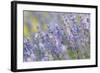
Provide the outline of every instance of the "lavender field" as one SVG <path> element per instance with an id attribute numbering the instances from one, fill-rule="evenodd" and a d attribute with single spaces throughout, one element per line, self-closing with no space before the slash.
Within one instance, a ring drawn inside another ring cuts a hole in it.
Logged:
<path id="1" fill-rule="evenodd" d="M 25 11 L 23 12 L 24 16 L 24 25 L 23 23 L 24 32 L 23 39 L 24 37 L 23 44 L 23 62 L 30 62 L 43 61 L 47 61 L 64 60 L 74 60 L 85 59 L 89 59 L 90 57 L 90 23 L 90 14 L 88 13 L 84 13 L 60 12 L 52 12 L 34 11 Z"/>

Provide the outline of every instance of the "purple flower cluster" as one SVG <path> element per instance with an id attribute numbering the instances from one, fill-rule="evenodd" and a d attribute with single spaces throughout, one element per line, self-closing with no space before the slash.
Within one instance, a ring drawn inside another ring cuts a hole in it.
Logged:
<path id="1" fill-rule="evenodd" d="M 23 54 L 23 58 L 24 62 L 35 61 L 44 61 L 57 60 L 61 60 L 78 59 L 85 59 L 90 58 L 90 14 L 86 13 L 73 13 L 67 12 L 69 13 L 57 12 L 34 12 L 24 11 L 24 13 L 27 12 L 27 18 L 25 15 L 24 18 L 25 18 L 24 23 L 29 23 L 29 24 L 26 25 L 28 26 L 32 25 L 31 21 L 30 24 L 29 21 L 31 18 L 37 17 L 38 21 L 38 32 L 31 32 L 30 30 L 30 36 L 24 36 L 24 40 L 23 45 L 24 43 Z M 45 32 L 42 28 L 42 25 L 45 23 L 47 27 Z M 47 13 L 46 14 L 46 15 L 43 14 Z"/>

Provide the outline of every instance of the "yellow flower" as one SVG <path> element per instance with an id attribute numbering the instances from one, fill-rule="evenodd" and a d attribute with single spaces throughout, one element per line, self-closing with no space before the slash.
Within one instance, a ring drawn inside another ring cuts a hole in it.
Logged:
<path id="1" fill-rule="evenodd" d="M 31 31 L 34 32 L 38 32 L 38 23 L 39 25 L 38 20 L 35 16 L 32 20 L 32 27 Z"/>
<path id="2" fill-rule="evenodd" d="M 24 26 L 24 35 L 25 37 L 29 36 L 29 29 L 27 25 L 25 23 Z"/>
<path id="3" fill-rule="evenodd" d="M 42 29 L 44 30 L 42 31 L 47 31 L 48 29 L 48 28 L 47 24 L 43 24 Z"/>

